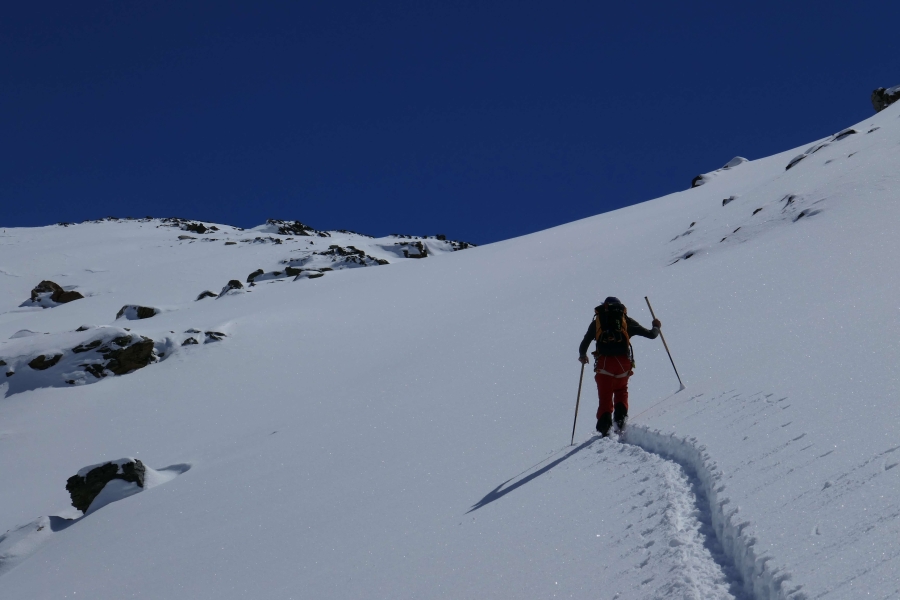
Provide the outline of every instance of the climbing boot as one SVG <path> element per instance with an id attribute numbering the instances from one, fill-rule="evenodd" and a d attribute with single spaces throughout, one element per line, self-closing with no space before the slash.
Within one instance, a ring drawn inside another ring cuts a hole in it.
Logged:
<path id="1" fill-rule="evenodd" d="M 613 419 L 617 427 L 620 432 L 624 431 L 627 420 L 627 408 L 621 404 L 616 404 L 614 410 L 614 414 Z"/>
<path id="2" fill-rule="evenodd" d="M 597 422 L 596 429 L 603 437 L 607 437 L 609 435 L 609 431 L 612 425 L 612 413 L 603 413 L 600 417 Z"/>

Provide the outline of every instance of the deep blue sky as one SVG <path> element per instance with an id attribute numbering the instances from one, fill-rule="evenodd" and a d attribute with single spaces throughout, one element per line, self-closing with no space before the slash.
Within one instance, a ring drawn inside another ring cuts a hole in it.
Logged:
<path id="1" fill-rule="evenodd" d="M 377 235 L 393 233 L 435 234 L 482 244 L 527 233 L 687 188 L 694 175 L 717 168 L 736 155 L 757 158 L 817 139 L 874 114 L 868 96 L 874 87 L 900 84 L 900 2 L 795 1 L 763 2 L 430 1 L 230 2 L 226 1 L 70 0 L 4 4 L 0 22 L 0 226 L 30 226 L 106 216 L 180 216 L 252 227 L 268 218 L 298 219 L 320 229 L 346 228 Z"/>

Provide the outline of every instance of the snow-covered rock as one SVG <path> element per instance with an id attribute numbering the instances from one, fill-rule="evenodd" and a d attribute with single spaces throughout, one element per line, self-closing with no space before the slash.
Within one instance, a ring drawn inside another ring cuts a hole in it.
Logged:
<path id="1" fill-rule="evenodd" d="M 116 315 L 116 319 L 125 318 L 128 320 L 140 320 L 154 317 L 161 311 L 157 308 L 134 305 L 126 305 L 121 308 Z"/>
<path id="2" fill-rule="evenodd" d="M 900 85 L 885 89 L 882 87 L 875 89 L 871 95 L 871 102 L 876 112 L 880 112 L 895 102 L 900 98 Z"/>
<path id="3" fill-rule="evenodd" d="M 80 292 L 73 290 L 66 290 L 59 285 L 52 281 L 44 280 L 32 289 L 29 300 L 25 301 L 21 306 L 39 306 L 43 308 L 49 308 L 84 298 Z"/>
<path id="4" fill-rule="evenodd" d="M 140 460 L 131 457 L 84 467 L 66 481 L 66 489 L 70 494 L 72 505 L 83 513 L 86 513 L 110 481 L 117 480 L 140 488 L 144 486 L 145 467 Z M 101 498 L 94 510 L 109 503 L 113 498 Z M 123 493 L 127 487 L 106 495 L 123 497 Z"/>
<path id="5" fill-rule="evenodd" d="M 730 160 L 721 168 L 709 173 L 698 175 L 692 180 L 691 188 L 698 187 L 712 180 L 718 173 L 732 169 L 739 166 L 749 161 L 745 158 L 738 156 Z"/>
<path id="6" fill-rule="evenodd" d="M 131 333 L 127 330 L 116 327 L 105 327 L 35 336 L 25 336 L 0 346 L 0 357 L 7 369 L 8 384 L 6 394 L 10 395 L 44 387 L 61 387 L 94 383 L 107 376 L 127 374 L 145 367 L 164 358 L 174 342 L 162 333 L 158 333 L 162 341 L 158 342 L 151 338 Z"/>

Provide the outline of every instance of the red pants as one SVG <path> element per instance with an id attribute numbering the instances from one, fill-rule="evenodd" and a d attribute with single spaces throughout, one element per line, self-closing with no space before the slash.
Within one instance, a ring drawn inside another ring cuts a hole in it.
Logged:
<path id="1" fill-rule="evenodd" d="M 594 375 L 598 387 L 599 405 L 597 416 L 598 420 L 605 413 L 613 413 L 615 405 L 623 405 L 627 413 L 628 405 L 628 382 L 631 372 L 631 362 L 629 356 L 599 356 L 595 367 L 595 371 L 605 370 L 609 375 L 598 372 Z M 614 376 L 626 374 L 620 377 Z"/>

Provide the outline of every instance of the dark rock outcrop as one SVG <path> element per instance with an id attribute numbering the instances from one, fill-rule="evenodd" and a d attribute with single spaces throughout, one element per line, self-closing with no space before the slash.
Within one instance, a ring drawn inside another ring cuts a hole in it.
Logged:
<path id="1" fill-rule="evenodd" d="M 199 343 L 194 337 L 188 337 L 182 344 L 182 346 L 193 345 L 195 345 Z"/>
<path id="2" fill-rule="evenodd" d="M 881 87 L 874 90 L 871 95 L 871 102 L 876 112 L 880 112 L 895 102 L 900 98 L 900 86 L 895 86 L 891 88 L 885 88 Z"/>
<path id="3" fill-rule="evenodd" d="M 847 128 L 835 134 L 825 141 L 818 142 L 809 148 L 803 153 L 793 158 L 784 169 L 789 170 L 808 157 L 836 142 L 840 141 L 850 136 L 858 133 L 855 129 Z"/>
<path id="4" fill-rule="evenodd" d="M 102 341 L 98 339 L 85 344 L 82 344 L 72 349 L 73 353 L 80 353 L 87 352 L 96 348 L 101 345 Z"/>
<path id="5" fill-rule="evenodd" d="M 203 292 L 196 298 L 196 301 L 198 301 L 208 297 L 216 297 L 219 295 L 211 291 L 207 290 Z"/>
<path id="6" fill-rule="evenodd" d="M 264 270 L 262 269 L 258 269 L 248 275 L 247 280 L 246 278 L 247 283 L 252 283 L 255 278 L 260 276 L 264 274 Z"/>
<path id="7" fill-rule="evenodd" d="M 31 292 L 31 298 L 32 302 L 37 302 L 40 298 L 41 295 L 49 293 L 55 293 L 62 292 L 63 288 L 54 282 L 47 280 L 43 280 L 36 286 L 35 286 Z"/>
<path id="8" fill-rule="evenodd" d="M 402 242 L 398 244 L 403 247 L 402 251 L 406 258 L 426 258 L 428 255 L 427 247 L 420 241 L 416 241 L 412 242 Z"/>
<path id="9" fill-rule="evenodd" d="M 45 370 L 57 364 L 62 357 L 62 354 L 47 356 L 42 354 L 28 363 L 29 367 L 35 370 Z"/>
<path id="10" fill-rule="evenodd" d="M 84 297 L 82 294 L 76 291 L 65 291 L 65 290 L 60 293 L 51 295 L 51 300 L 58 303 L 62 304 L 70 302 L 79 299 L 83 299 Z"/>
<path id="11" fill-rule="evenodd" d="M 351 245 L 344 247 L 337 245 L 330 245 L 328 250 L 312 253 L 315 255 L 331 257 L 332 262 L 350 265 L 368 266 L 388 264 L 387 260 L 376 258 L 367 254 L 363 251 Z"/>
<path id="12" fill-rule="evenodd" d="M 130 345 L 131 339 L 128 335 L 121 338 L 116 338 L 112 343 L 122 348 L 114 349 L 106 347 L 99 349 L 104 359 L 109 361 L 104 368 L 118 375 L 122 375 L 144 367 L 153 362 L 154 340 L 141 336 L 140 340 Z"/>
<path id="13" fill-rule="evenodd" d="M 72 505 L 83 513 L 87 511 L 93 501 L 109 481 L 119 479 L 136 484 L 140 487 L 144 487 L 145 466 L 139 459 L 131 459 L 126 462 L 122 461 L 110 462 L 97 466 L 83 474 L 76 474 L 67 480 L 66 488 L 70 495 Z"/>
<path id="14" fill-rule="evenodd" d="M 802 154 L 793 158 L 788 164 L 784 170 L 789 170 L 803 160 L 809 155 L 806 154 Z"/>
<path id="15" fill-rule="evenodd" d="M 137 320 L 150 318 L 158 314 L 159 310 L 155 308 L 133 305 L 126 305 L 121 308 L 116 315 L 116 320 L 124 316 L 130 320 Z"/>
<path id="16" fill-rule="evenodd" d="M 206 331 L 205 334 L 206 336 L 205 343 L 215 342 L 220 341 L 226 337 L 226 334 L 220 332 L 210 331 Z"/>
<path id="17" fill-rule="evenodd" d="M 318 231 L 296 220 L 290 221 L 272 219 L 268 219 L 266 224 L 277 228 L 277 233 L 283 235 L 311 236 L 326 237 L 330 237 L 330 233 Z"/>
<path id="18" fill-rule="evenodd" d="M 193 222 L 182 225 L 182 230 L 189 231 L 200 234 L 204 234 L 209 229 L 201 223 L 197 222 Z"/>
<path id="19" fill-rule="evenodd" d="M 833 136 L 831 141 L 838 141 L 842 140 L 847 137 L 859 133 L 855 129 L 847 128 L 838 133 Z"/>
<path id="20" fill-rule="evenodd" d="M 230 280 L 226 285 L 220 292 L 219 296 L 220 298 L 230 291 L 243 289 L 243 284 L 238 280 Z"/>
<path id="21" fill-rule="evenodd" d="M 62 304 L 70 302 L 75 300 L 84 298 L 84 296 L 76 291 L 67 291 L 53 281 L 45 280 L 39 283 L 31 292 L 31 301 L 36 303 L 40 301 L 42 297 L 49 295 L 50 300 L 55 303 Z"/>

